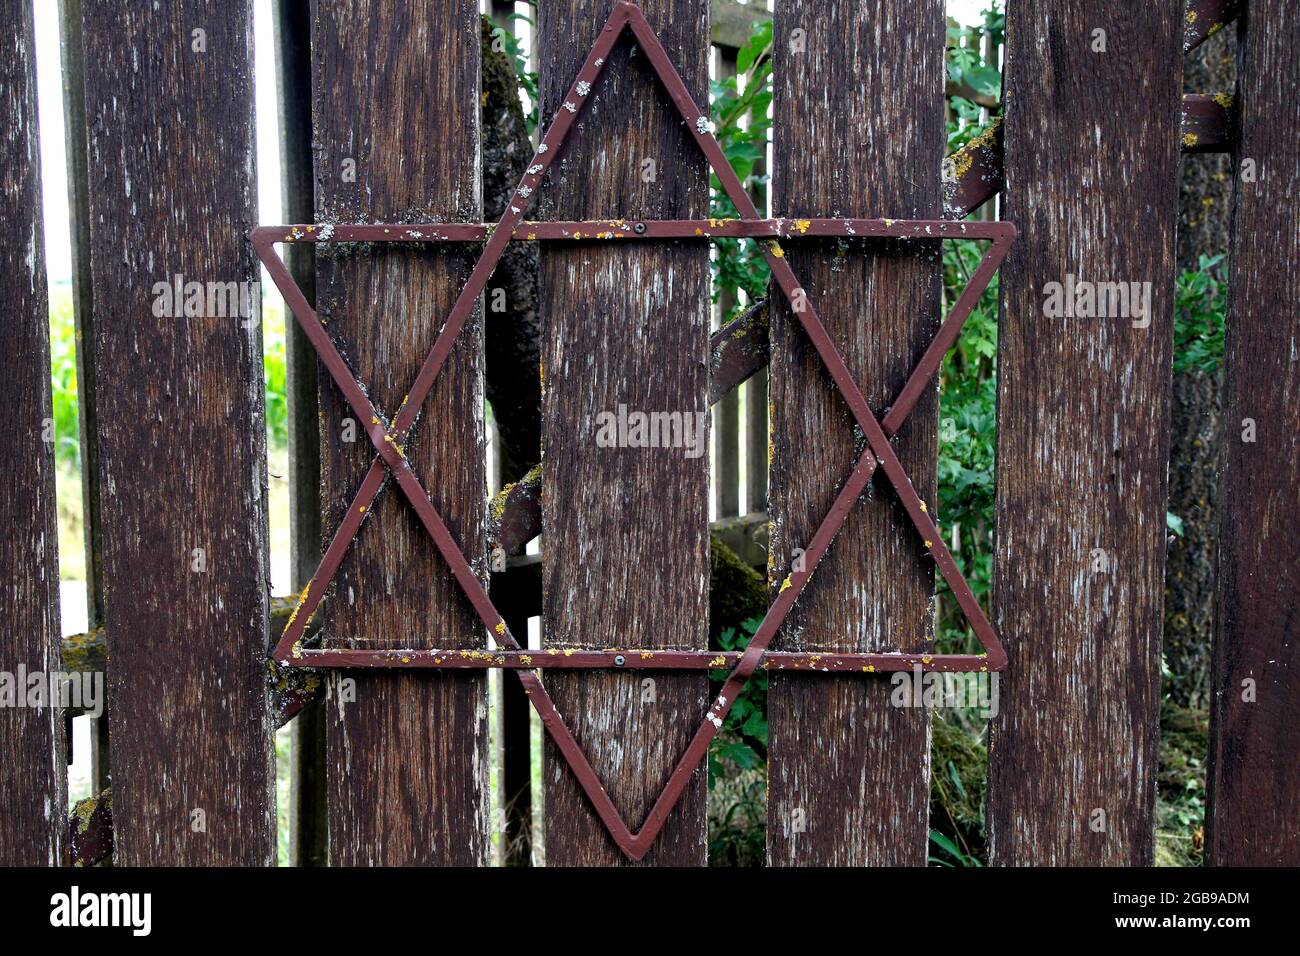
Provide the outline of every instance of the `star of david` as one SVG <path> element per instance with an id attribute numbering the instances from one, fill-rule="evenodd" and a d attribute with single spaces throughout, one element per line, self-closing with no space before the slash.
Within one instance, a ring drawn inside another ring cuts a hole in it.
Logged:
<path id="1" fill-rule="evenodd" d="M 613 840 L 630 859 L 641 859 L 654 842 L 747 680 L 758 667 L 873 672 L 906 670 L 987 671 L 1005 668 L 1006 653 L 948 550 L 925 502 L 920 499 L 890 443 L 934 375 L 1008 250 L 1016 229 L 1009 223 L 933 220 L 761 218 L 713 136 L 707 114 L 697 106 L 655 33 L 636 3 L 618 2 L 495 228 L 480 224 L 406 224 L 269 226 L 249 234 L 260 258 L 344 398 L 363 423 L 377 453 L 272 655 L 286 666 L 353 668 L 422 668 L 497 667 L 512 669 Z M 404 448 L 410 429 L 508 242 L 513 240 L 644 239 L 691 237 L 760 239 L 771 272 L 866 439 L 866 447 L 805 551 L 802 569 L 790 573 L 743 654 L 726 657 L 735 664 L 641 826 L 633 831 L 618 811 L 535 671 L 547 667 L 716 668 L 718 654 L 700 651 L 661 651 L 625 657 L 597 652 L 554 654 L 522 649 L 407 461 Z M 543 177 L 595 89 L 608 56 L 625 30 L 630 30 L 740 216 L 739 220 L 524 222 L 524 216 Z M 975 655 L 770 653 L 769 645 L 877 468 L 883 472 L 985 651 Z M 785 258 L 780 240 L 803 237 L 971 238 L 992 241 L 980 264 L 893 404 L 877 419 Z M 374 406 L 273 247 L 277 242 L 485 242 L 484 248 L 404 400 L 391 419 Z M 321 601 L 389 474 L 393 477 L 500 650 L 488 654 L 461 650 L 304 648 L 304 628 Z"/>

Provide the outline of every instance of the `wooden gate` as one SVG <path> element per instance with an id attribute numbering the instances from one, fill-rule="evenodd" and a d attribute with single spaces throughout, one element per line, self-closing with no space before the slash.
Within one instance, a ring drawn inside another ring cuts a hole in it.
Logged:
<path id="1" fill-rule="evenodd" d="M 1106 0 L 1011 0 L 1007 13 L 1005 123 L 945 160 L 941 0 L 775 0 L 771 215 L 959 222 L 995 196 L 1020 235 L 1001 277 L 995 563 L 989 615 L 1009 653 L 990 745 L 988 815 L 993 863 L 1143 865 L 1153 860 L 1175 236 L 1180 151 L 1232 150 L 1235 178 L 1207 860 L 1217 864 L 1300 863 L 1297 607 L 1300 567 L 1287 548 L 1300 533 L 1297 351 L 1300 28 L 1284 0 L 1168 0 L 1119 8 Z M 65 715 L 55 705 L 0 702 L 0 863 L 267 864 L 276 861 L 274 730 L 297 716 L 293 848 L 296 862 L 481 864 L 527 829 L 528 727 L 513 680 L 500 683 L 500 756 L 492 754 L 487 670 L 302 672 L 269 661 L 292 604 L 270 599 L 261 322 L 157 308 L 157 283 L 256 281 L 252 3 L 62 3 L 86 498 L 91 634 L 60 642 L 32 4 L 4 0 L 9 119 L 3 131 L 3 419 L 0 451 L 10 490 L 0 507 L 0 673 L 107 672 L 112 735 L 99 735 L 101 795 L 67 815 Z M 770 489 L 749 471 L 750 503 L 766 511 L 772 599 L 862 451 L 858 433 L 790 307 L 752 311 L 710 335 L 708 245 L 698 239 L 540 243 L 541 467 L 489 500 L 483 386 L 494 331 L 479 310 L 456 342 L 405 447 L 413 470 L 514 633 L 539 616 L 545 648 L 708 651 L 709 458 L 596 447 L 591 422 L 604 410 L 703 412 L 721 402 L 716 467 L 738 487 L 733 392 L 750 378 L 750 422 L 770 403 L 769 465 Z M 485 139 L 479 2 L 280 1 L 276 9 L 288 221 L 303 223 L 479 223 L 505 211 L 486 208 L 479 162 Z M 925 865 L 931 771 L 929 710 L 893 707 L 884 675 L 772 674 L 766 858 L 772 864 Z M 708 219 L 707 166 L 636 44 L 622 38 L 569 146 L 537 187 L 537 219 Z M 380 411 L 398 410 L 474 261 L 464 245 L 296 247 L 286 261 Z M 934 627 L 934 566 L 887 483 L 860 498 L 773 646 L 776 651 L 928 654 Z M 942 319 L 936 243 L 793 241 L 788 258 L 876 416 L 895 399 Z M 400 494 L 380 494 L 318 617 L 326 647 L 486 650 L 492 640 Z M 544 683 L 621 815 L 639 826 L 711 704 L 704 672 L 548 670 Z M 295 579 L 303 587 L 375 456 L 367 442 L 342 439 L 356 417 L 301 337 L 290 336 Z M 732 55 L 763 10 L 705 0 L 646 0 L 641 6 L 697 104 L 708 101 L 710 42 Z M 567 108 L 571 82 L 614 6 L 610 0 L 543 0 L 536 23 L 542 129 Z M 553 744 L 547 743 L 539 786 L 548 864 L 615 864 L 624 860 Z M 1150 307 L 1137 319 L 1045 316 L 1049 285 L 1078 280 L 1148 284 Z M 1182 95 L 1182 55 L 1234 20 L 1242 36 L 1238 89 L 1231 99 Z M 694 774 L 645 862 L 706 864 L 706 775 Z M 928 388 L 891 444 L 922 500 L 936 502 L 937 392 Z M 507 791 L 526 795 L 497 814 L 488 797 L 490 765 Z M 541 559 L 518 554 L 540 532 Z M 724 490 L 721 517 L 739 509 Z"/>

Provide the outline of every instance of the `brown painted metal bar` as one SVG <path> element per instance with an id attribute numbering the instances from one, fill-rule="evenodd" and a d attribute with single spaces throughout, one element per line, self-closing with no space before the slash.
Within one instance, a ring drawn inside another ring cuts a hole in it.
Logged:
<path id="1" fill-rule="evenodd" d="M 954 219 L 961 219 L 978 209 L 1001 192 L 1004 184 L 1002 119 L 998 116 L 982 133 L 971 140 L 959 150 L 944 159 L 942 167 L 944 209 L 945 215 Z"/>
<path id="2" fill-rule="evenodd" d="M 760 219 L 709 130 L 707 117 L 698 109 L 652 29 L 634 3 L 618 3 L 574 84 L 570 99 L 545 137 L 512 205 L 492 235 L 391 428 L 383 422 L 271 246 L 288 233 L 254 230 L 254 246 L 351 407 L 371 423 L 367 431 L 378 453 L 365 482 L 331 544 L 275 652 L 275 660 L 294 666 L 380 666 L 373 653 L 340 649 L 305 650 L 299 642 L 306 622 L 365 517 L 366 505 L 377 492 L 385 469 L 390 471 L 482 620 L 505 649 L 521 651 L 407 462 L 400 445 L 509 236 L 521 218 L 549 151 L 558 149 L 600 75 L 605 59 L 624 27 L 630 27 L 713 170 L 744 218 Z M 772 240 L 764 252 L 783 291 L 791 301 L 804 303 L 795 310 L 870 444 L 807 548 L 805 570 L 792 572 L 639 830 L 630 831 L 533 670 L 516 670 L 552 738 L 617 844 L 634 860 L 645 855 L 744 684 L 762 660 L 772 638 L 873 473 L 878 459 L 988 654 L 961 660 L 950 657 L 939 665 L 955 670 L 998 669 L 1005 661 L 999 643 L 944 546 L 939 534 L 888 442 L 887 429 L 899 425 L 922 388 L 908 385 L 883 425 L 875 419 L 785 261 L 780 246 Z M 986 265 L 1003 257 L 1015 229 L 1007 224 L 965 224 L 937 221 L 858 220 L 879 234 L 905 238 L 938 238 L 945 230 L 983 226 L 994 243 L 977 273 L 986 283 L 993 270 Z M 939 335 L 954 339 L 981 290 L 961 297 Z M 436 666 L 436 659 L 415 649 L 392 652 L 387 667 Z M 947 347 L 928 350 L 911 377 L 931 379 Z M 880 668 L 897 667 L 902 659 L 879 654 Z M 387 241 L 425 241 L 406 232 Z M 368 241 L 385 241 L 382 231 Z M 799 220 L 789 220 L 800 235 Z"/>
<path id="3" fill-rule="evenodd" d="M 1245 0 L 1187 0 L 1184 23 L 1183 53 L 1190 52 L 1237 18 Z"/>
<path id="4" fill-rule="evenodd" d="M 303 224 L 260 226 L 249 235 L 258 244 L 344 242 L 482 242 L 490 237 L 496 251 L 508 241 L 582 241 L 747 238 L 757 239 L 840 238 L 922 238 L 993 239 L 1008 235 L 1008 224 L 994 221 L 960 221 L 948 219 L 774 218 L 725 219 L 555 221 L 551 222 L 518 222 L 508 232 L 505 225 L 436 223 L 333 225 Z"/>
<path id="5" fill-rule="evenodd" d="M 746 657 L 743 651 L 679 651 L 675 650 L 556 648 L 543 651 L 516 649 L 488 650 L 443 649 L 357 650 L 324 650 L 304 649 L 297 663 L 305 667 L 339 667 L 351 669 L 506 670 L 555 670 L 708 671 L 732 669 Z M 798 671 L 802 673 L 867 673 L 907 671 L 966 673 L 1003 671 L 1006 661 L 996 655 L 810 652 L 789 652 L 762 650 L 755 652 L 753 670 Z"/>
<path id="6" fill-rule="evenodd" d="M 1008 189 L 1002 206 L 1009 218 L 1034 227 L 1033 241 L 1019 246 L 1000 276 L 996 451 L 996 535 L 990 603 L 1011 660 L 1000 684 L 1001 709 L 991 724 L 988 806 L 989 858 L 997 865 L 1149 866 L 1153 857 L 1164 581 L 1175 238 L 1179 184 L 1178 112 L 1182 91 L 1182 3 L 1176 0 L 1128 4 L 1120 17 L 1112 0 L 1018 0 L 1008 5 L 1006 157 Z M 1078 279 L 1147 290 L 1126 307 L 1057 310 L 1050 293 Z M 1092 53 L 1088 41 L 1099 24 L 1107 24 L 1109 54 Z M 1083 188 L 1083 184 L 1113 182 L 1122 156 L 1123 189 Z M 1057 42 L 1045 43 L 1040 28 L 1049 22 Z"/>
<path id="7" fill-rule="evenodd" d="M 1225 93 L 1211 94 L 1184 94 L 1183 101 L 1181 143 L 1183 153 L 1212 153 L 1225 152 L 1231 148 L 1232 130 L 1232 95 Z"/>

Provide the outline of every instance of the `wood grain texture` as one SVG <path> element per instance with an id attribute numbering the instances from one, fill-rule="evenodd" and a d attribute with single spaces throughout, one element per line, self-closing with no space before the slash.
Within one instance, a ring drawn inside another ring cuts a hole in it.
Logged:
<path id="1" fill-rule="evenodd" d="M 943 156 L 943 7 L 937 0 L 891 0 L 874 4 L 835 4 L 818 0 L 795 0 L 778 5 L 775 28 L 773 215 L 938 218 L 941 208 L 940 169 Z M 926 710 L 891 708 L 888 678 L 772 676 L 770 690 L 768 853 L 771 865 L 925 865 L 929 785 L 929 716 Z M 933 563 L 881 473 L 845 524 L 777 638 L 776 649 L 917 650 L 929 646 L 933 632 Z M 937 330 L 940 294 L 937 244 L 786 244 L 790 263 L 877 416 L 891 403 Z M 769 512 L 772 519 L 769 575 L 773 596 L 800 548 L 805 549 L 861 451 L 851 415 L 785 300 L 773 306 L 770 378 L 773 445 Z M 902 462 L 923 499 L 936 502 L 937 396 L 931 391 L 922 398 L 894 442 Z"/>
<path id="2" fill-rule="evenodd" d="M 1277 0 L 1252 0 L 1244 15 L 1238 70 L 1239 137 L 1227 324 L 1224 413 L 1226 461 L 1220 500 L 1218 620 L 1214 656 L 1211 755 L 1208 777 L 1207 862 L 1217 865 L 1300 865 L 1300 736 L 1295 718 L 1300 706 L 1300 572 L 1294 549 L 1300 534 L 1300 444 L 1296 439 L 1300 401 L 1300 320 L 1295 307 L 1300 298 L 1300 138 L 1300 102 L 1294 94 L 1300 82 L 1300 24 L 1291 5 Z M 1243 440 L 1247 418 L 1255 424 L 1254 442 Z M 1254 182 L 1243 179 L 1246 159 L 1254 161 Z M 1256 689 L 1253 703 L 1242 699 L 1249 679 Z"/>
<path id="3" fill-rule="evenodd" d="M 545 319 L 543 405 L 544 639 L 550 644 L 599 646 L 707 648 L 708 520 L 707 456 L 688 458 L 682 449 L 596 447 L 596 415 L 625 403 L 630 410 L 708 413 L 709 250 L 701 243 L 556 244 L 543 248 L 542 297 Z M 603 77 L 542 189 L 542 218 L 681 218 L 707 215 L 707 167 L 684 124 L 627 36 L 610 56 Z M 548 676 L 547 686 L 621 812 L 635 830 L 639 826 L 706 711 L 708 686 L 705 676 L 589 673 Z M 548 865 L 615 864 L 626 862 L 594 815 L 569 769 L 548 741 L 545 770 L 546 857 Z M 610 10 L 606 0 L 555 0 L 539 9 L 544 117 L 553 117 Z M 698 103 L 707 96 L 708 0 L 653 0 L 642 7 Z M 644 863 L 701 866 L 705 861 L 705 777 L 697 772 Z M 645 158 L 654 160 L 658 176 L 649 183 L 641 175 Z"/>
<path id="4" fill-rule="evenodd" d="M 481 209 L 478 151 L 479 24 L 477 3 L 465 0 L 436 4 L 342 0 L 314 6 L 312 54 L 318 219 L 325 222 L 479 220 Z M 484 864 L 487 859 L 487 683 L 485 675 L 357 674 L 355 703 L 341 703 L 335 674 L 328 709 L 330 861 L 335 865 L 404 864 Z M 402 402 L 469 272 L 474 250 L 405 245 L 317 248 L 317 295 L 321 317 L 378 405 L 392 415 Z M 409 504 L 391 483 L 376 501 L 327 598 L 326 643 L 338 647 L 482 647 L 487 635 Z M 477 314 L 466 326 L 427 401 L 406 450 L 413 468 L 468 557 L 486 582 L 482 324 Z M 355 442 L 343 441 L 344 420 L 355 416 L 322 370 L 321 441 L 324 526 L 332 534 L 375 453 L 358 422 Z M 355 182 L 347 178 L 348 159 L 355 163 Z"/>
<path id="5" fill-rule="evenodd" d="M 1000 682 L 1000 712 L 992 726 L 988 826 L 992 861 L 1005 865 L 1147 865 L 1152 862 L 1165 538 L 1174 236 L 1178 188 L 1182 3 L 1175 0 L 1120 6 L 1101 0 L 1018 0 L 1008 10 L 1004 214 L 1021 232 L 1002 271 L 997 438 L 997 537 L 991 615 L 1011 658 Z M 1051 317 L 1044 314 L 1048 282 L 1067 282 L 1067 274 L 1092 282 L 1148 282 L 1151 289 L 1149 326 L 1134 327 L 1134 317 Z M 1093 52 L 1098 30 L 1105 30 L 1106 52 Z"/>
<path id="6" fill-rule="evenodd" d="M 0 635 L 0 671 L 17 683 L 19 672 L 48 674 L 61 669 L 54 448 L 50 402 L 48 308 L 43 235 L 33 7 L 22 0 L 6 0 L 0 7 L 7 27 L 0 38 L 0 87 L 6 91 L 0 128 L 0 221 L 6 225 L 0 244 L 0 301 L 5 302 L 6 320 L 0 324 L 0 376 L 6 413 L 0 419 L 0 459 L 6 463 L 7 490 L 0 502 L 0 614 L 6 625 Z M 17 700 L 0 707 L 0 861 L 3 866 L 61 864 L 64 850 L 67 800 L 63 713 L 56 706 L 16 706 Z M 27 683 L 24 679 L 13 688 L 26 701 Z"/>
<path id="7" fill-rule="evenodd" d="M 154 286 L 181 274 L 187 282 L 235 283 L 255 280 L 254 256 L 246 235 L 255 211 L 251 3 L 220 5 L 185 1 L 159 8 L 143 4 L 86 4 L 83 13 L 91 243 L 106 619 L 111 660 L 108 686 L 113 722 L 115 856 L 118 864 L 264 865 L 274 862 L 274 782 L 266 673 L 267 619 L 266 460 L 261 323 L 204 306 L 202 316 L 176 317 L 161 311 Z"/>

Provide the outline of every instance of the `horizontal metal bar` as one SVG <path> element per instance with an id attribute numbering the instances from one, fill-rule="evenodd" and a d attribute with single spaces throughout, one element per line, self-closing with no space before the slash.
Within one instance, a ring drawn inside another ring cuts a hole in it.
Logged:
<path id="1" fill-rule="evenodd" d="M 303 649 L 295 661 L 303 666 L 317 668 L 417 668 L 435 670 L 470 670 L 493 669 L 518 670 L 730 670 L 741 660 L 742 652 L 734 651 L 549 648 L 545 650 L 397 649 Z M 798 671 L 804 673 L 865 673 L 919 670 L 923 672 L 984 672 L 1001 670 L 1006 666 L 983 655 L 802 652 L 765 651 L 758 667 L 771 671 Z"/>
<path id="2" fill-rule="evenodd" d="M 1230 151 L 1232 146 L 1233 106 L 1232 95 L 1225 93 L 1212 94 L 1188 94 L 1184 96 L 1181 130 L 1181 148 L 1183 153 L 1217 153 Z"/>
<path id="3" fill-rule="evenodd" d="M 522 222 L 512 231 L 512 239 L 519 241 L 592 241 L 622 239 L 665 239 L 764 238 L 775 239 L 876 237 L 906 239 L 984 239 L 1015 238 L 1015 226 L 1006 222 L 980 221 L 826 218 L 804 219 L 777 218 L 760 220 L 720 219 L 653 220 L 614 220 Z M 382 223 L 355 225 L 304 224 L 258 227 L 249 234 L 255 243 L 390 242 L 482 242 L 493 234 L 494 226 L 481 223 Z"/>

